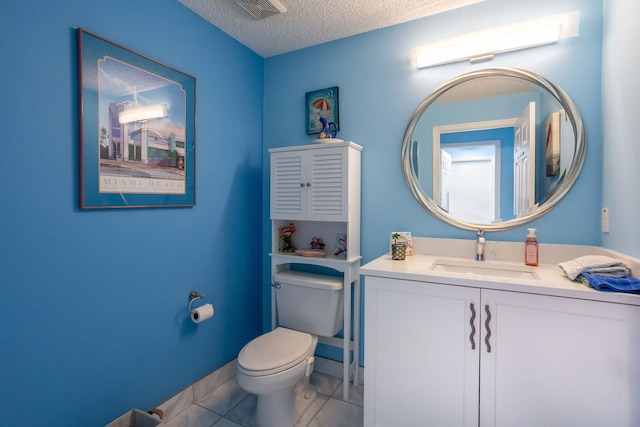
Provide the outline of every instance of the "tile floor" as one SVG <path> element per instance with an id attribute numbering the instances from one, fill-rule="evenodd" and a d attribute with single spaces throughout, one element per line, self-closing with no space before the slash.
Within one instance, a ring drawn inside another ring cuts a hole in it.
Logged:
<path id="1" fill-rule="evenodd" d="M 257 397 L 240 388 L 235 378 L 235 360 L 158 407 L 165 412 L 163 427 L 256 427 L 255 414 Z M 316 368 L 311 377 L 311 383 L 317 391 L 317 395 L 300 416 L 295 427 L 359 427 L 363 425 L 363 385 L 351 386 L 348 401 L 343 400 L 343 390 L 340 369 L 336 369 L 335 362 L 324 360 L 317 358 Z"/>

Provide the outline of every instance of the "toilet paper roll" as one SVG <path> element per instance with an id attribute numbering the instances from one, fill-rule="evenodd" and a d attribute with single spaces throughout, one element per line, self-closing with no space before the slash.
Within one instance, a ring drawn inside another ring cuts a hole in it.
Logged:
<path id="1" fill-rule="evenodd" d="M 194 323 L 200 323 L 212 317 L 214 313 L 214 309 L 212 304 L 205 304 L 196 308 L 191 311 L 191 318 Z"/>

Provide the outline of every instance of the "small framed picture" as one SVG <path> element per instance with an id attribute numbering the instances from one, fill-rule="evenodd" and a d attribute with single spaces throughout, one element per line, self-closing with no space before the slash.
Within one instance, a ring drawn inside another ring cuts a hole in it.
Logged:
<path id="1" fill-rule="evenodd" d="M 336 236 L 336 241 L 334 253 L 335 256 L 341 259 L 347 259 L 347 235 L 344 233 L 338 233 Z"/>
<path id="2" fill-rule="evenodd" d="M 395 244 L 393 243 L 403 244 L 407 246 L 406 251 L 406 255 L 414 255 L 414 250 L 412 237 L 411 232 L 405 231 L 401 231 L 399 232 L 392 232 L 390 239 L 390 245 Z M 397 237 L 395 243 L 393 237 L 395 234 Z"/>
<path id="3" fill-rule="evenodd" d="M 546 166 L 546 176 L 554 176 L 559 174 L 560 170 L 560 112 L 553 112 L 546 122 L 546 144 L 545 148 Z"/>
<path id="4" fill-rule="evenodd" d="M 308 135 L 313 134 L 319 134 L 322 130 L 322 125 L 319 120 L 322 116 L 329 122 L 333 122 L 336 126 L 336 130 L 339 130 L 339 111 L 338 86 L 307 92 L 305 96 L 306 116 L 306 132 Z"/>

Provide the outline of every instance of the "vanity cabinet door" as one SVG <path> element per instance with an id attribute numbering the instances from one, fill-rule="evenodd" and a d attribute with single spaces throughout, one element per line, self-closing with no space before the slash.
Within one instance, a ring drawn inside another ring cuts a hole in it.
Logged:
<path id="1" fill-rule="evenodd" d="M 347 146 L 337 147 L 318 146 L 274 152 L 271 155 L 271 219 L 323 221 L 348 221 L 348 203 L 350 192 L 355 193 L 359 190 L 360 162 L 360 151 Z M 359 202 L 359 191 L 351 197 L 357 197 Z"/>
<path id="2" fill-rule="evenodd" d="M 478 426 L 480 329 L 479 289 L 367 276 L 365 286 L 365 365 L 364 425 L 369 427 L 378 426 L 422 427 L 427 426 Z"/>
<path id="3" fill-rule="evenodd" d="M 480 363 L 480 426 L 512 427 L 623 426 L 639 426 L 640 378 L 640 316 L 638 307 L 625 305 L 501 291 L 482 290 L 482 314 L 486 316 L 485 307 L 488 307 L 491 318 L 488 323 L 491 333 L 487 340 L 486 317 L 482 322 L 483 345 Z"/>

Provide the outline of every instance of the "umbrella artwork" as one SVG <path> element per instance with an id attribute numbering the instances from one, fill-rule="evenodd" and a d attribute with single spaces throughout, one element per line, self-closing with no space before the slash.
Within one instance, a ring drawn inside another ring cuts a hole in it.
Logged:
<path id="1" fill-rule="evenodd" d="M 305 97 L 306 101 L 306 134 L 319 134 L 322 130 L 323 126 L 319 119 L 322 117 L 328 122 L 334 122 L 339 131 L 338 91 L 338 87 L 337 86 L 314 91 L 307 92 Z"/>
<path id="2" fill-rule="evenodd" d="M 322 98 L 319 98 L 312 102 L 312 106 L 317 109 L 322 111 L 326 111 L 331 110 L 331 106 L 330 102 L 326 99 Z"/>

